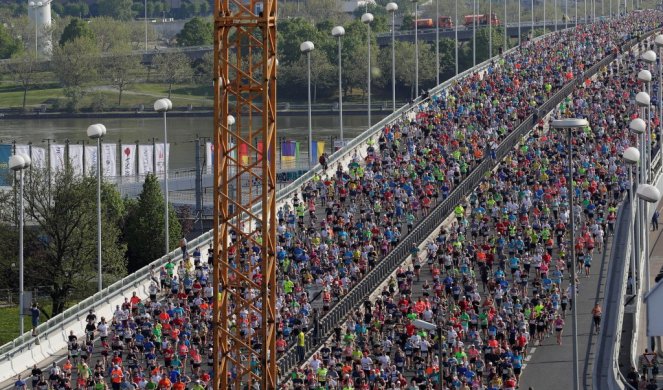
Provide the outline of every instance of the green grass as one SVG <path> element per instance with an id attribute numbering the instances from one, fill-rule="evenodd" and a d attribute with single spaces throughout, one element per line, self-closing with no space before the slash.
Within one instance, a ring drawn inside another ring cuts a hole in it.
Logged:
<path id="1" fill-rule="evenodd" d="M 19 320 L 18 305 L 14 306 L 0 308 L 0 346 L 13 340 L 19 336 Z M 39 305 L 41 312 L 40 324 L 46 322 L 49 318 L 43 312 L 47 312 L 50 316 L 52 307 L 50 299 L 39 299 Z M 31 317 L 29 311 L 24 317 L 24 329 L 26 333 L 32 330 L 31 322 Z M 73 306 L 77 303 L 76 301 L 66 302 L 66 309 Z"/>

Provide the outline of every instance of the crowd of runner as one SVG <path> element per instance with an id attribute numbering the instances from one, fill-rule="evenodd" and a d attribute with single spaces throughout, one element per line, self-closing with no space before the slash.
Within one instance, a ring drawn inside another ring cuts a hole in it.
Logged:
<path id="1" fill-rule="evenodd" d="M 625 54 L 621 74 L 614 70 L 576 90 L 573 98 L 561 104 L 559 116 L 586 116 L 592 127 L 577 134 L 576 153 L 577 213 L 580 223 L 575 259 L 568 259 L 566 237 L 568 218 L 563 138 L 539 125 L 531 138 L 507 158 L 493 176 L 484 180 L 465 205 L 455 208 L 456 220 L 421 252 L 412 247 L 412 266 L 401 268 L 377 301 L 369 301 L 336 330 L 332 341 L 302 370 L 292 374 L 294 388 L 368 389 L 379 388 L 405 388 L 413 381 L 425 389 L 441 379 L 447 388 L 515 389 L 528 344 L 541 341 L 551 333 L 561 334 L 572 294 L 564 282 L 571 267 L 589 271 L 593 252 L 599 250 L 614 221 L 616 206 L 624 189 L 625 174 L 617 154 L 636 141 L 627 132 L 629 118 L 636 110 L 626 102 L 637 93 L 633 55 Z M 278 245 L 279 277 L 277 350 L 281 353 L 291 344 L 302 344 L 303 330 L 310 329 L 314 311 L 308 290 L 321 288 L 322 315 L 406 235 L 417 220 L 426 215 L 437 199 L 442 200 L 516 125 L 564 84 L 633 36 L 653 28 L 657 12 L 613 21 L 602 21 L 532 43 L 501 59 L 482 76 L 470 76 L 414 110 L 414 115 L 386 128 L 376 145 L 369 146 L 366 156 L 356 155 L 348 167 L 334 167 L 305 185 L 300 194 L 278 212 Z M 69 358 L 64 364 L 32 369 L 32 377 L 18 380 L 37 389 L 93 388 L 204 389 L 209 385 L 213 359 L 210 325 L 213 293 L 211 283 L 212 251 L 196 247 L 186 260 L 154 270 L 148 298 L 134 295 L 116 308 L 112 318 L 99 318 L 91 310 L 85 335 L 69 335 Z M 254 269 L 254 280 L 260 281 L 259 248 L 235 240 L 228 252 L 234 267 Z M 236 319 L 228 327 L 254 332 L 261 320 L 252 313 Z M 427 333 L 413 327 L 413 318 L 437 323 L 443 331 Z M 442 362 L 438 361 L 438 345 L 442 345 Z"/>

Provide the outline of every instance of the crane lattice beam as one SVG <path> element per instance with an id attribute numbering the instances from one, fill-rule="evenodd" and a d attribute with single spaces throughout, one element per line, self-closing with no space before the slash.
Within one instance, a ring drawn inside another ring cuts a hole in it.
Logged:
<path id="1" fill-rule="evenodd" d="M 277 0 L 256 1 L 216 0 L 214 18 L 215 155 L 214 168 L 214 299 L 213 306 L 214 358 L 214 389 L 276 389 L 277 383 L 276 352 L 275 348 L 276 332 L 276 212 L 275 208 L 276 192 L 276 22 Z"/>

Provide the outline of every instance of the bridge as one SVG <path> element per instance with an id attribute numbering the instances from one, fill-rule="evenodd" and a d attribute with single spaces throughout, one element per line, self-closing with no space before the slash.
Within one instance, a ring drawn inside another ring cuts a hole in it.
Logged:
<path id="1" fill-rule="evenodd" d="M 439 204 L 434 211 L 413 229 L 394 252 L 388 256 L 356 286 L 320 321 L 319 327 L 323 335 L 331 333 L 332 329 L 370 293 L 377 291 L 377 287 L 408 255 L 411 244 L 419 244 L 427 239 L 451 213 L 452 207 L 465 198 L 494 167 L 505 156 L 524 139 L 538 121 L 550 112 L 573 91 L 577 84 L 594 75 L 603 67 L 615 60 L 615 55 L 609 55 L 563 87 L 539 108 L 537 112 L 529 116 L 501 142 L 497 150 L 495 161 L 484 159 L 450 196 Z M 99 315 L 110 315 L 114 305 L 135 290 L 142 294 L 146 294 L 146 287 L 149 282 L 149 269 L 143 269 L 90 298 L 38 328 L 41 337 L 36 339 L 28 335 L 23 335 L 13 342 L 0 348 L 0 375 L 20 372 L 28 361 L 42 362 L 62 351 L 69 329 L 81 332 L 82 318 L 89 307 L 94 307 Z M 410 106 L 402 107 L 353 141 L 345 148 L 331 156 L 331 165 L 338 163 L 347 165 L 354 153 L 366 154 L 367 145 L 375 142 L 385 124 L 414 113 Z M 284 202 L 316 173 L 321 171 L 318 166 L 278 192 L 278 202 Z M 291 368 L 298 364 L 293 353 L 288 352 L 279 362 L 283 375 L 288 375 Z M 304 346 L 309 358 L 321 344 L 313 337 L 313 331 L 309 332 Z M 191 247 L 206 245 L 210 240 L 208 233 L 192 241 Z M 458 76 L 464 77 L 475 72 L 481 72 L 489 66 L 488 61 Z M 616 372 L 597 376 L 597 380 L 619 381 Z M 174 252 L 156 261 L 153 265 L 161 267 L 171 256 L 177 259 L 178 253 Z M 456 80 L 452 80 L 434 89 L 432 93 L 438 93 Z M 632 40 L 623 45 L 622 50 L 629 50 L 636 42 Z M 612 384 L 602 388 L 609 389 L 616 388 Z M 415 103 L 424 103 L 420 99 Z"/>

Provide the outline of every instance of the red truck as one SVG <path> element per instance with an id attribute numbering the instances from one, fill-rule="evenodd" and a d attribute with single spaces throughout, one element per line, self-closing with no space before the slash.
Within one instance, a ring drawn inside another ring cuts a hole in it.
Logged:
<path id="1" fill-rule="evenodd" d="M 501 26 L 501 22 L 494 13 L 490 16 L 490 21 L 489 19 L 489 15 L 485 14 L 473 15 L 468 15 L 464 16 L 464 25 L 469 27 L 474 26 L 475 20 L 477 25 L 488 25 L 489 21 L 492 26 Z"/>
<path id="2" fill-rule="evenodd" d="M 416 27 L 419 28 L 434 28 L 433 19 L 417 19 L 416 22 Z"/>
<path id="3" fill-rule="evenodd" d="M 447 29 L 449 28 L 453 28 L 454 26 L 453 22 L 450 16 L 439 16 L 438 19 L 438 27 Z"/>

